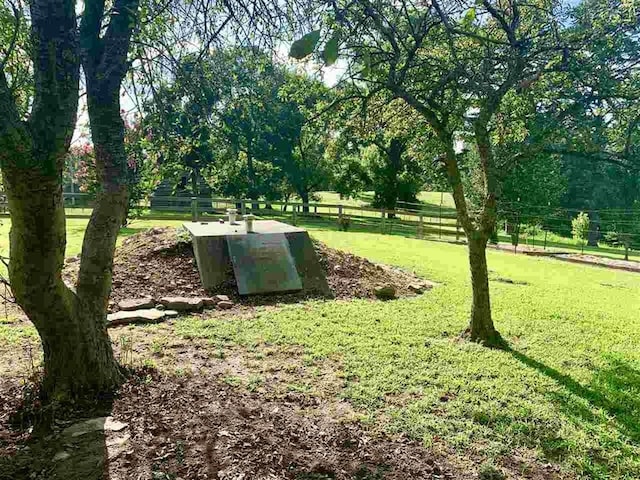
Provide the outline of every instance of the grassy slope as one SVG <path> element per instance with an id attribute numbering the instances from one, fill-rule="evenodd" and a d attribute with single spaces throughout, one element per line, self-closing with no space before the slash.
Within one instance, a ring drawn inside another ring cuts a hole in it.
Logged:
<path id="1" fill-rule="evenodd" d="M 421 298 L 380 304 L 363 301 L 347 303 L 324 303 L 286 307 L 278 312 L 266 312 L 257 320 L 236 320 L 232 322 L 187 320 L 178 325 L 184 335 L 209 337 L 212 341 L 251 344 L 266 342 L 304 345 L 311 356 L 339 358 L 343 366 L 344 396 L 370 413 L 372 419 L 389 418 L 391 430 L 404 431 L 429 443 L 443 443 L 484 456 L 497 456 L 522 447 L 543 458 L 560 462 L 590 478 L 639 478 L 640 394 L 640 279 L 637 275 L 491 252 L 489 262 L 494 275 L 529 282 L 527 286 L 492 282 L 495 322 L 514 350 L 510 352 L 489 350 L 457 339 L 457 335 L 465 327 L 470 298 L 465 247 L 370 234 L 317 231 L 313 235 L 333 246 L 346 249 L 373 259 L 410 268 L 444 284 Z"/>
<path id="2" fill-rule="evenodd" d="M 360 301 L 345 303 L 314 303 L 263 312 L 257 320 L 207 321 L 185 319 L 176 325 L 183 335 L 209 338 L 216 343 L 256 344 L 262 342 L 303 345 L 311 357 L 338 359 L 342 365 L 343 395 L 369 414 L 371 421 L 387 420 L 389 429 L 406 432 L 431 444 L 451 446 L 488 458 L 518 449 L 533 451 L 538 457 L 559 462 L 589 478 L 640 478 L 640 282 L 639 275 L 489 251 L 489 264 L 494 276 L 529 282 L 520 286 L 492 281 L 493 305 L 496 325 L 512 346 L 511 352 L 489 350 L 457 339 L 458 333 L 465 328 L 470 298 L 465 247 L 389 236 L 316 230 L 313 235 L 334 247 L 407 268 L 444 284 L 420 298 L 383 303 Z M 79 253 L 84 220 L 69 220 L 68 256 Z M 0 325 L 0 338 L 7 343 L 33 334 L 32 329 Z M 135 221 L 127 233 L 158 224 L 179 225 L 180 221 Z M 0 248 L 6 252 L 7 221 L 0 228 Z"/>

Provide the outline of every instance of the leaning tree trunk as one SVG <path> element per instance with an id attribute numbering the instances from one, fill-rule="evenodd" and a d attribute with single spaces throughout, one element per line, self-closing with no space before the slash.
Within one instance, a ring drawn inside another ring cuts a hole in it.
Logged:
<path id="1" fill-rule="evenodd" d="M 476 341 L 490 345 L 497 345 L 500 340 L 500 336 L 493 326 L 490 302 L 490 296 L 486 255 L 487 237 L 475 231 L 468 239 L 469 261 L 471 274 L 472 292 L 472 300 L 471 315 L 468 333 L 471 340 Z"/>

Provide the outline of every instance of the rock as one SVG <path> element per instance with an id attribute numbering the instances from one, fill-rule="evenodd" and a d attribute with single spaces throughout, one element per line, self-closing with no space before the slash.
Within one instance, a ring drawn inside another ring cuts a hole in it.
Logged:
<path id="1" fill-rule="evenodd" d="M 67 436 L 76 437 L 84 435 L 91 432 L 102 431 L 119 432 L 127 428 L 128 424 L 114 420 L 113 417 L 98 417 L 77 423 L 65 429 L 62 433 L 63 436 Z"/>
<path id="2" fill-rule="evenodd" d="M 127 428 L 128 424 L 114 420 L 113 417 L 106 417 L 104 425 L 104 430 L 107 431 L 115 432 L 119 432 Z"/>
<path id="3" fill-rule="evenodd" d="M 53 461 L 63 461 L 67 459 L 71 456 L 68 452 L 64 451 L 59 451 L 61 452 L 56 453 L 54 457 L 53 456 Z"/>
<path id="4" fill-rule="evenodd" d="M 130 438 L 130 434 L 124 434 L 126 435 L 113 437 L 108 439 L 105 444 L 107 451 L 107 457 L 110 461 L 122 454 L 126 449 L 129 443 Z"/>
<path id="5" fill-rule="evenodd" d="M 426 288 L 424 285 L 415 283 L 413 284 L 408 285 L 408 289 L 413 292 L 418 294 L 422 294 L 424 292 Z"/>
<path id="6" fill-rule="evenodd" d="M 226 295 L 215 295 L 215 297 L 216 301 L 220 302 L 221 301 L 230 301 L 230 298 Z"/>
<path id="7" fill-rule="evenodd" d="M 179 312 L 175 310 L 164 310 L 165 317 L 168 318 L 174 318 L 178 316 L 179 314 Z"/>
<path id="8" fill-rule="evenodd" d="M 161 304 L 157 304 L 156 306 L 155 304 L 155 309 L 162 311 L 165 310 L 165 306 Z"/>
<path id="9" fill-rule="evenodd" d="M 217 303 L 218 300 L 215 299 L 211 297 L 202 297 L 203 305 L 206 308 L 215 307 Z"/>
<path id="10" fill-rule="evenodd" d="M 386 284 L 384 285 L 380 285 L 374 288 L 374 292 L 375 296 L 379 299 L 384 300 L 388 300 L 396 298 L 396 287 L 390 284 Z"/>
<path id="11" fill-rule="evenodd" d="M 164 297 L 160 299 L 160 303 L 164 305 L 167 309 L 182 311 L 193 311 L 200 310 L 203 306 L 203 299 L 198 297 Z"/>
<path id="12" fill-rule="evenodd" d="M 145 298 L 126 299 L 119 302 L 118 306 L 120 310 L 129 311 L 143 309 L 153 308 L 156 302 L 150 297 L 143 297 Z"/>
<path id="13" fill-rule="evenodd" d="M 229 301 L 219 301 L 217 304 L 217 308 L 225 310 L 230 309 L 234 306 L 233 302 Z"/>
<path id="14" fill-rule="evenodd" d="M 156 309 L 141 309 L 143 310 L 127 311 L 121 311 L 107 315 L 108 326 L 123 325 L 133 323 L 156 323 L 162 320 L 165 316 L 165 311 L 161 311 Z"/>

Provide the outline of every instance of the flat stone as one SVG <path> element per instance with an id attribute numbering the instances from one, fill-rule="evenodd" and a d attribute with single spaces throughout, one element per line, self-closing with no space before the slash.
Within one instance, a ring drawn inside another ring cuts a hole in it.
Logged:
<path id="1" fill-rule="evenodd" d="M 105 444 L 107 451 L 107 459 L 112 460 L 120 455 L 125 451 L 128 446 L 130 438 L 130 434 L 125 434 L 121 436 L 116 436 L 108 439 Z"/>
<path id="2" fill-rule="evenodd" d="M 114 420 L 113 417 L 106 417 L 104 425 L 104 430 L 107 431 L 115 432 L 119 432 L 127 428 L 128 424 Z"/>
<path id="3" fill-rule="evenodd" d="M 234 304 L 230 301 L 221 301 L 217 303 L 217 307 L 224 310 L 232 308 Z"/>
<path id="4" fill-rule="evenodd" d="M 124 325 L 134 323 L 156 323 L 162 320 L 165 316 L 165 311 L 161 311 L 156 309 L 142 309 L 144 310 L 126 311 L 121 311 L 107 315 L 107 321 L 110 326 L 117 325 Z"/>
<path id="5" fill-rule="evenodd" d="M 168 309 L 180 311 L 193 311 L 200 310 L 203 306 L 203 299 L 198 297 L 164 297 L 160 299 L 160 303 L 164 305 Z"/>
<path id="6" fill-rule="evenodd" d="M 390 284 L 385 285 L 380 285 L 375 288 L 374 293 L 376 297 L 382 300 L 388 300 L 396 298 L 396 287 Z"/>
<path id="7" fill-rule="evenodd" d="M 210 297 L 202 297 L 203 305 L 206 308 L 215 306 L 218 300 L 214 298 Z"/>
<path id="8" fill-rule="evenodd" d="M 63 461 L 71 457 L 71 456 L 68 452 L 64 451 L 59 451 L 61 452 L 56 453 L 54 457 L 53 456 L 53 461 Z"/>
<path id="9" fill-rule="evenodd" d="M 129 425 L 115 420 L 111 417 L 98 417 L 74 424 L 67 428 L 62 433 L 63 436 L 67 436 L 76 437 L 84 435 L 91 432 L 102 431 L 118 432 L 123 430 Z"/>
<path id="10" fill-rule="evenodd" d="M 175 310 L 164 310 L 165 317 L 168 318 L 174 318 L 178 316 L 179 314 L 179 312 Z"/>
<path id="11" fill-rule="evenodd" d="M 230 298 L 226 295 L 215 295 L 215 298 L 217 302 L 222 301 L 230 301 Z"/>
<path id="12" fill-rule="evenodd" d="M 129 311 L 143 309 L 153 308 L 155 305 L 155 301 L 150 297 L 145 297 L 143 298 L 126 299 L 119 302 L 118 306 L 120 310 Z"/>
<path id="13" fill-rule="evenodd" d="M 422 294 L 428 288 L 424 285 L 415 283 L 413 284 L 408 285 L 408 289 L 413 292 L 418 294 Z"/>

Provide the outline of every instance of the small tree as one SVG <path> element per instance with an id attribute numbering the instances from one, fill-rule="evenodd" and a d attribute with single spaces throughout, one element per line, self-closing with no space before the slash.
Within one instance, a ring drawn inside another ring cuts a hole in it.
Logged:
<path id="1" fill-rule="evenodd" d="M 577 217 L 572 220 L 572 233 L 574 240 L 578 241 L 581 247 L 581 252 L 584 253 L 584 247 L 586 243 L 588 237 L 589 231 L 589 226 L 590 222 L 588 214 L 584 212 L 580 212 Z"/>

